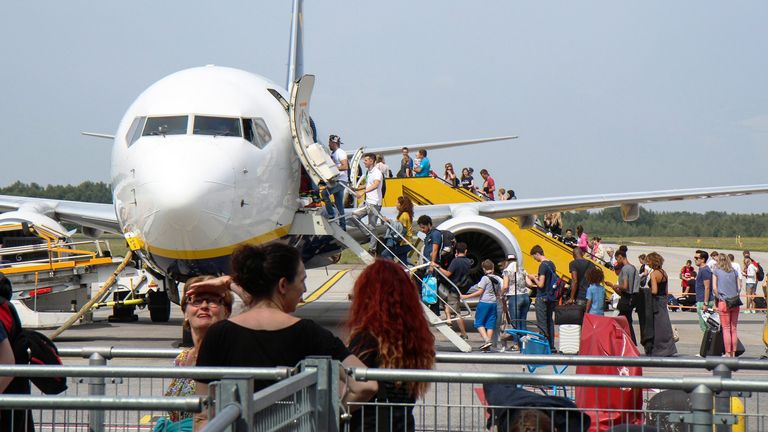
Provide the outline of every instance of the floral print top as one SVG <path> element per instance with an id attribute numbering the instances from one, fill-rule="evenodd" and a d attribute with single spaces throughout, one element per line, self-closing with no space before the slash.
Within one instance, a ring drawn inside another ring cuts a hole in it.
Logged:
<path id="1" fill-rule="evenodd" d="M 195 394 L 196 390 L 196 383 L 194 380 L 186 378 L 173 378 L 170 383 L 165 393 L 165 397 L 174 397 L 191 396 Z M 171 411 L 169 413 L 169 419 L 174 422 L 177 422 L 186 418 L 192 418 L 193 414 L 192 412 Z M 179 354 L 174 361 L 174 366 L 180 367 L 184 367 L 192 349 L 187 349 Z"/>

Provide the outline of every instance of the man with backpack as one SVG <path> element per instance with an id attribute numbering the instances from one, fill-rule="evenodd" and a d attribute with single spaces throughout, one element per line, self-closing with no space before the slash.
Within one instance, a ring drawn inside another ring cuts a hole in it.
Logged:
<path id="1" fill-rule="evenodd" d="M 21 329 L 21 324 L 14 306 L 10 302 L 12 290 L 10 281 L 5 276 L 0 276 L 0 325 L 0 364 L 12 365 L 17 363 L 12 343 L 16 338 Z M 0 430 L 17 432 L 34 431 L 34 425 L 31 411 L 22 409 L 13 410 L 3 409 L 0 413 Z M 0 376 L 0 394 L 30 394 L 31 387 L 29 379 L 21 377 Z"/>
<path id="2" fill-rule="evenodd" d="M 552 295 L 555 280 L 559 278 L 556 273 L 556 265 L 544 255 L 543 249 L 540 245 L 536 245 L 531 249 L 530 254 L 536 261 L 540 263 L 537 274 L 528 274 L 528 281 L 529 286 L 536 289 L 535 306 L 536 321 L 540 331 L 544 332 L 549 342 L 552 352 L 555 352 L 554 335 L 554 312 L 557 301 Z"/>
<path id="3" fill-rule="evenodd" d="M 431 263 L 439 263 L 441 253 L 440 249 L 443 242 L 442 233 L 433 226 L 432 218 L 427 215 L 423 215 L 418 218 L 417 223 L 421 232 L 425 234 L 423 252 L 424 257 Z"/>
<path id="4" fill-rule="evenodd" d="M 458 318 L 457 322 L 462 338 L 466 340 L 468 339 L 465 326 L 460 310 L 460 296 L 467 291 L 472 284 L 469 274 L 471 266 L 471 261 L 466 257 L 467 249 L 467 245 L 463 242 L 458 242 L 455 248 L 455 256 L 446 270 L 438 265 L 437 269 L 443 276 L 448 277 L 461 292 L 457 292 L 453 286 L 445 282 L 441 281 L 438 292 L 440 296 L 445 302 L 445 308 L 446 320 L 451 321 L 451 310 L 456 311 Z"/>

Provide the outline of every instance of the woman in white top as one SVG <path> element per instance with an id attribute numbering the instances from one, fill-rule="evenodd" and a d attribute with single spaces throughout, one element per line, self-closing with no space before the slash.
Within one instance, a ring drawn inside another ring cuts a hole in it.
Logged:
<path id="1" fill-rule="evenodd" d="M 746 276 L 745 280 L 746 302 L 745 313 L 755 313 L 754 306 L 754 296 L 756 292 L 757 280 L 757 267 L 751 259 L 750 257 L 744 257 L 744 265 Z"/>
<path id="2" fill-rule="evenodd" d="M 526 284 L 526 277 L 525 270 L 519 265 L 515 255 L 510 253 L 507 258 L 507 264 L 502 272 L 503 278 L 502 292 L 506 295 L 511 322 L 512 327 L 519 330 L 527 330 L 526 320 L 531 303 L 529 294 L 530 290 Z"/>

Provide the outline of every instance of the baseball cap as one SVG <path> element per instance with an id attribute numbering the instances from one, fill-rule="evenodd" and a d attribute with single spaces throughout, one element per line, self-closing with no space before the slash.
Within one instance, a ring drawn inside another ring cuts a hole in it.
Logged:
<path id="1" fill-rule="evenodd" d="M 337 135 L 333 135 L 333 134 L 329 136 L 329 142 L 333 142 L 338 144 L 341 145 L 342 143 L 339 136 Z"/>

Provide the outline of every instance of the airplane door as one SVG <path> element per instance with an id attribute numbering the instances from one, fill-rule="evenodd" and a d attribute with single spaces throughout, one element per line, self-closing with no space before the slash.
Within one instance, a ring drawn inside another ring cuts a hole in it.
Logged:
<path id="1" fill-rule="evenodd" d="M 310 123 L 309 107 L 311 94 L 315 80 L 314 75 L 304 75 L 292 86 L 289 105 L 288 109 L 292 136 L 295 150 L 302 164 L 309 175 L 316 184 L 333 180 L 338 175 L 339 171 L 328 152 L 319 144 L 314 142 L 312 130 Z"/>
<path id="2" fill-rule="evenodd" d="M 364 148 L 359 148 L 353 155 L 349 163 L 350 171 L 350 186 L 356 189 L 360 187 L 360 184 L 363 178 L 360 174 L 360 162 L 364 153 Z M 354 200 L 354 207 L 358 207 L 357 197 L 355 195 Z"/>

